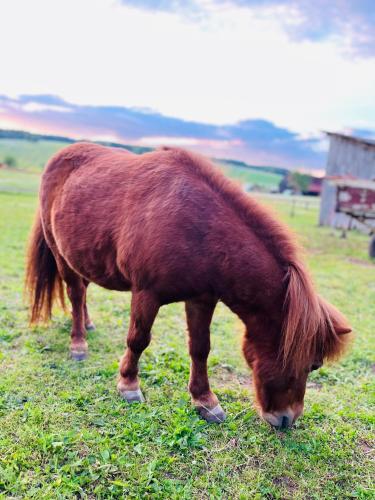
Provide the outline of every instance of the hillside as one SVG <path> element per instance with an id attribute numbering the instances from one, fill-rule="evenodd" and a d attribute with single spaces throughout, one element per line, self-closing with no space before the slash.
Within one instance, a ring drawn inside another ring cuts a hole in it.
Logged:
<path id="1" fill-rule="evenodd" d="M 16 167 L 23 169 L 42 169 L 50 156 L 60 149 L 71 143 L 78 142 L 74 139 L 61 136 L 50 135 L 34 134 L 25 131 L 5 130 L 0 130 L 0 162 L 4 162 L 7 157 L 13 157 L 16 161 Z M 113 147 L 118 147 L 127 149 L 135 153 L 140 154 L 151 150 L 151 148 L 128 145 L 118 143 L 101 141 L 94 141 L 100 144 Z"/>
<path id="2" fill-rule="evenodd" d="M 49 135 L 35 134 L 23 131 L 3 130 L 0 129 L 0 163 L 5 162 L 7 158 L 12 158 L 17 169 L 25 170 L 31 172 L 40 172 L 51 155 L 68 144 L 76 142 L 75 140 L 67 137 Z M 268 167 L 251 166 L 245 163 L 236 160 L 220 159 L 214 159 L 215 164 L 221 167 L 224 173 L 228 176 L 250 186 L 255 186 L 261 190 L 268 191 L 276 189 L 280 181 L 286 170 L 278 167 Z M 139 154 L 153 150 L 150 148 L 110 142 L 96 141 L 99 143 L 107 146 L 124 148 Z"/>

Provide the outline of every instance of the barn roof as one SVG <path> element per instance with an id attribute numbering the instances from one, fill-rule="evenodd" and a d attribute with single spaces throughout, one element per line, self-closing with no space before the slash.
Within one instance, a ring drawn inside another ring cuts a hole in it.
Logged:
<path id="1" fill-rule="evenodd" d="M 333 136 L 334 137 L 338 137 L 347 141 L 368 146 L 373 147 L 375 148 L 375 140 L 365 138 L 361 138 L 352 136 L 345 134 L 342 133 L 325 131 L 325 132 L 329 137 Z"/>

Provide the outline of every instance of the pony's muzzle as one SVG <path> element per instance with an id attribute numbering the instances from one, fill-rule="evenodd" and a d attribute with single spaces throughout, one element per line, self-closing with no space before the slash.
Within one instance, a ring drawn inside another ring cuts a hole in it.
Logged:
<path id="1" fill-rule="evenodd" d="M 269 412 L 261 412 L 262 418 L 274 427 L 281 429 L 285 429 L 291 427 L 295 421 L 301 414 L 303 409 L 302 405 L 298 405 L 296 409 L 289 407 L 283 411 Z"/>

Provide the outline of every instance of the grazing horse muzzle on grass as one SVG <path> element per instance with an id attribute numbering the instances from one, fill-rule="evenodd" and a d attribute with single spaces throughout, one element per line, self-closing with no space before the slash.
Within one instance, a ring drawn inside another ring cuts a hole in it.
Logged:
<path id="1" fill-rule="evenodd" d="M 254 382 L 259 408 L 259 412 L 262 418 L 274 427 L 285 428 L 291 427 L 297 418 L 302 414 L 303 408 L 303 401 L 305 392 L 307 377 L 307 373 L 298 377 L 286 376 L 280 375 L 280 377 L 271 381 L 267 381 L 260 379 L 258 374 L 254 371 Z"/>
<path id="2" fill-rule="evenodd" d="M 130 324 L 127 339 L 127 348 L 121 360 L 118 389 L 127 402 L 144 401 L 138 375 L 138 363 L 142 353 L 150 343 L 152 326 L 161 305 L 179 301 L 185 301 L 191 361 L 189 388 L 193 403 L 203 418 L 210 422 L 223 422 L 225 414 L 208 382 L 207 361 L 210 349 L 210 324 L 217 302 L 221 299 L 246 325 L 243 347 L 244 355 L 253 372 L 257 403 L 262 417 L 275 427 L 289 427 L 302 412 L 308 372 L 325 360 L 338 357 L 345 346 L 349 328 L 344 317 L 334 308 L 317 295 L 298 255 L 297 247 L 289 231 L 262 207 L 216 170 L 209 161 L 200 156 L 183 150 L 166 148 L 139 156 L 124 150 L 83 143 L 79 143 L 63 149 L 48 162 L 41 181 L 39 209 L 29 243 L 26 283 L 31 297 L 31 322 L 49 318 L 56 296 L 64 303 L 64 286 L 72 306 L 71 355 L 76 361 L 85 359 L 89 350 L 85 332 L 93 328 L 86 304 L 86 291 L 90 281 L 111 290 L 132 291 Z"/>
<path id="3" fill-rule="evenodd" d="M 324 359 L 336 359 L 345 347 L 348 339 L 347 335 L 351 330 L 342 314 L 315 293 L 303 269 L 300 264 L 290 269 L 288 275 L 288 285 L 284 307 L 288 311 L 283 320 L 282 335 L 276 329 L 272 333 L 272 321 L 269 325 L 269 335 L 265 339 L 262 333 L 258 336 L 256 323 L 249 326 L 244 337 L 243 346 L 244 356 L 253 372 L 253 378 L 258 410 L 262 418 L 274 427 L 289 428 L 303 412 L 307 378 L 310 372 L 321 367 Z M 289 289 L 297 284 L 306 286 L 301 296 Z M 268 321 L 264 317 L 264 324 Z"/>

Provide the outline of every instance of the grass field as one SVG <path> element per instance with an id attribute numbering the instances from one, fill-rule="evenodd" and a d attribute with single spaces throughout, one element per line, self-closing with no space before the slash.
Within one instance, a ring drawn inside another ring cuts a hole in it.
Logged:
<path id="1" fill-rule="evenodd" d="M 209 363 L 211 384 L 228 415 L 226 422 L 220 425 L 209 425 L 199 419 L 190 405 L 187 387 L 189 368 L 182 303 L 161 308 L 153 330 L 153 341 L 142 357 L 141 380 L 147 404 L 128 406 L 116 393 L 117 371 L 129 318 L 130 294 L 114 293 L 92 286 L 89 290 L 89 308 L 98 330 L 89 334 L 90 355 L 87 361 L 78 363 L 68 359 L 69 318 L 57 310 L 51 325 L 30 329 L 27 323 L 27 310 L 22 298 L 25 244 L 37 202 L 34 185 L 30 187 L 27 175 L 3 170 L 0 185 L 0 434 L 0 498 L 150 498 L 185 499 L 216 498 L 253 499 L 313 499 L 374 498 L 374 380 L 375 267 L 367 258 L 367 237 L 356 233 L 343 240 L 326 228 L 317 228 L 317 208 L 299 206 L 291 218 L 289 203 L 266 199 L 297 232 L 307 250 L 307 257 L 320 292 L 345 312 L 355 328 L 355 339 L 349 354 L 338 364 L 322 368 L 310 376 L 305 402 L 305 413 L 292 430 L 281 432 L 272 429 L 259 419 L 253 407 L 249 372 L 242 358 L 240 348 L 242 325 L 223 305 L 219 305 L 214 317 L 212 332 L 213 347 Z"/>
<path id="2" fill-rule="evenodd" d="M 237 167 L 224 165 L 220 165 L 220 166 L 224 173 L 228 176 L 243 183 L 243 184 L 256 185 L 266 190 L 277 190 L 282 177 L 281 175 L 264 171 L 265 172 L 260 171 L 257 169 L 235 166 Z"/>
<path id="3" fill-rule="evenodd" d="M 33 141 L 17 139 L 0 139 L 0 162 L 4 161 L 7 156 L 13 157 L 16 161 L 19 168 L 40 172 L 49 158 L 51 156 L 61 148 L 67 146 L 66 143 L 55 141 Z"/>
<path id="4" fill-rule="evenodd" d="M 4 168 L 0 168 L 0 192 L 15 193 L 27 193 L 36 195 L 38 191 L 39 184 L 40 178 L 40 173 L 32 172 L 25 170 L 20 171 L 16 169 Z"/>

